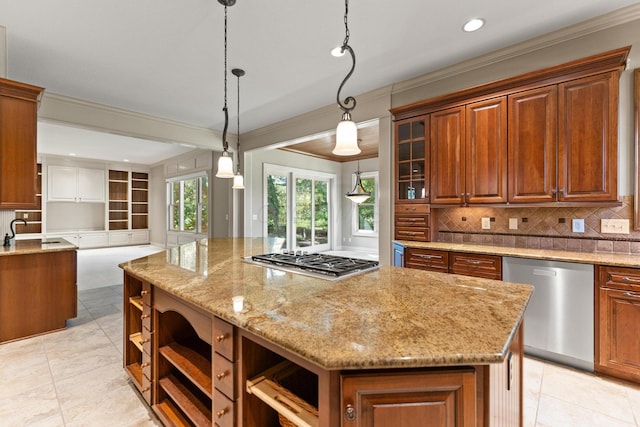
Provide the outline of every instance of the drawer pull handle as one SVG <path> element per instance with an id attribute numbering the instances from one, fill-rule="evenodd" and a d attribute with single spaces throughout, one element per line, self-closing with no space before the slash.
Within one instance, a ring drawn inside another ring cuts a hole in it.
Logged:
<path id="1" fill-rule="evenodd" d="M 477 265 L 481 265 L 482 263 L 482 261 L 476 261 L 470 260 L 466 260 L 467 265 L 468 264 Z"/>
<path id="2" fill-rule="evenodd" d="M 148 392 L 150 389 L 150 387 L 146 387 L 141 390 L 142 392 L 143 393 Z"/>
<path id="3" fill-rule="evenodd" d="M 145 362 L 147 363 L 142 363 L 141 366 L 141 368 L 145 368 L 151 365 L 149 364 L 151 363 Z"/>
<path id="4" fill-rule="evenodd" d="M 349 404 L 347 404 L 344 413 L 344 417 L 346 421 L 351 422 L 355 421 L 357 416 L 356 411 L 353 405 Z"/>
<path id="5" fill-rule="evenodd" d="M 224 341 L 227 337 L 227 334 L 224 334 L 216 336 L 216 341 L 220 343 L 220 342 Z"/>
<path id="6" fill-rule="evenodd" d="M 148 314 L 143 314 L 142 316 L 141 314 L 141 319 L 143 320 L 150 317 L 150 315 Z"/>
<path id="7" fill-rule="evenodd" d="M 433 255 L 419 254 L 415 254 L 419 257 L 425 259 L 430 259 L 439 258 L 441 257 Z"/>
<path id="8" fill-rule="evenodd" d="M 623 277 L 622 281 L 629 283 L 640 283 L 640 280 L 638 279 L 626 276 L 627 277 Z"/>
<path id="9" fill-rule="evenodd" d="M 226 408 L 216 412 L 217 419 L 218 418 L 222 418 L 227 412 Z"/>
<path id="10" fill-rule="evenodd" d="M 143 344 L 150 342 L 150 338 L 145 338 L 141 340 L 140 343 Z"/>
<path id="11" fill-rule="evenodd" d="M 216 375 L 216 377 L 218 380 L 222 380 L 224 378 L 228 375 L 228 372 L 226 371 L 219 373 Z"/>
<path id="12" fill-rule="evenodd" d="M 149 294 L 149 291 L 145 290 L 143 290 L 142 292 L 141 290 L 141 295 L 144 296 Z"/>
<path id="13" fill-rule="evenodd" d="M 625 292 L 624 295 L 631 298 L 640 299 L 640 294 L 638 294 L 631 292 Z"/>

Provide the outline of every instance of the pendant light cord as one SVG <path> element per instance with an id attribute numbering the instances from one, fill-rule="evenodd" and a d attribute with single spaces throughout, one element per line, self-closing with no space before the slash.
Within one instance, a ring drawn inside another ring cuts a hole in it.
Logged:
<path id="1" fill-rule="evenodd" d="M 339 87 L 337 94 L 337 103 L 344 113 L 348 114 L 354 109 L 356 105 L 356 101 L 353 96 L 349 96 L 344 99 L 344 101 L 341 101 L 340 96 L 341 91 L 346 82 L 350 78 L 354 71 L 356 63 L 355 53 L 348 43 L 350 35 L 350 32 L 348 26 L 348 0 L 345 0 L 345 12 L 344 16 L 345 30 L 345 38 L 343 42 L 342 51 L 347 51 L 350 53 L 352 60 L 352 66 L 350 70 L 343 80 Z M 349 104 L 353 104 L 353 105 L 349 107 Z"/>
<path id="2" fill-rule="evenodd" d="M 224 105 L 223 110 L 225 117 L 225 122 L 223 132 L 223 146 L 224 152 L 228 152 L 227 132 L 229 119 L 228 119 L 227 96 L 227 18 L 227 6 L 225 3 L 224 10 Z"/>
<path id="3" fill-rule="evenodd" d="M 237 173 L 240 174 L 240 119 L 239 121 L 240 115 L 240 79 L 241 75 L 239 72 L 236 74 L 238 83 L 237 86 L 237 158 L 238 156 L 237 163 Z"/>

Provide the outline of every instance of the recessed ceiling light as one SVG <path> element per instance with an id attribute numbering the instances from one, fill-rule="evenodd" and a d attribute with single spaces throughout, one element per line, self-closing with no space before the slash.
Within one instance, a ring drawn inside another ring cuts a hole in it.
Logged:
<path id="1" fill-rule="evenodd" d="M 76 153 L 69 153 L 70 156 L 76 156 Z"/>
<path id="2" fill-rule="evenodd" d="M 129 162 L 129 159 L 123 159 L 124 162 Z"/>
<path id="3" fill-rule="evenodd" d="M 471 32 L 475 31 L 479 29 L 483 26 L 485 22 L 484 19 L 478 18 L 472 18 L 464 24 L 463 29 L 466 32 Z"/>

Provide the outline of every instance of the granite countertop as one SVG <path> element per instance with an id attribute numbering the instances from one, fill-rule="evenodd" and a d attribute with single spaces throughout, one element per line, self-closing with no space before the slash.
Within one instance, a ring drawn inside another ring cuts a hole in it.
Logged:
<path id="1" fill-rule="evenodd" d="M 274 252 L 265 239 L 205 239 L 121 264 L 124 270 L 231 323 L 298 355 L 325 369 L 398 368 L 498 363 L 503 361 L 508 347 L 522 319 L 533 288 L 527 285 L 386 266 L 371 272 L 336 281 L 324 280 L 249 264 L 241 260 L 246 255 Z M 242 311 L 233 311 L 233 296 L 243 296 L 244 302 Z"/>
<path id="2" fill-rule="evenodd" d="M 408 248 L 416 248 L 484 254 L 558 261 L 606 265 L 624 267 L 640 267 L 640 254 L 598 253 L 591 253 L 546 249 L 536 249 L 505 247 L 478 244 L 464 243 L 426 242 L 407 241 L 400 240 L 394 241 Z"/>
<path id="3" fill-rule="evenodd" d="M 58 251 L 77 250 L 76 246 L 61 238 L 54 239 L 42 240 L 38 239 L 16 240 L 13 245 L 7 247 L 3 245 L 0 251 L 0 256 L 9 255 L 19 255 L 37 253 Z"/>

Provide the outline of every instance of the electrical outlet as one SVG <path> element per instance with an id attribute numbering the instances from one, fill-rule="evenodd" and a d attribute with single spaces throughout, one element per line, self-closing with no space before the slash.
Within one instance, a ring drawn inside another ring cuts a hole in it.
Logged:
<path id="1" fill-rule="evenodd" d="M 27 213 L 23 213 L 22 216 L 22 218 L 26 220 L 27 218 L 28 220 L 29 214 Z"/>
<path id="2" fill-rule="evenodd" d="M 517 230 L 518 228 L 518 219 L 516 218 L 509 218 L 509 229 L 513 230 Z"/>
<path id="3" fill-rule="evenodd" d="M 572 222 L 572 231 L 575 233 L 584 233 L 585 229 L 584 228 L 584 219 L 573 219 Z"/>
<path id="4" fill-rule="evenodd" d="M 481 225 L 482 229 L 486 229 L 486 230 L 490 229 L 490 218 L 488 217 L 483 217 L 481 220 Z"/>
<path id="5" fill-rule="evenodd" d="M 601 219 L 601 233 L 630 234 L 629 225 L 629 219 Z"/>

